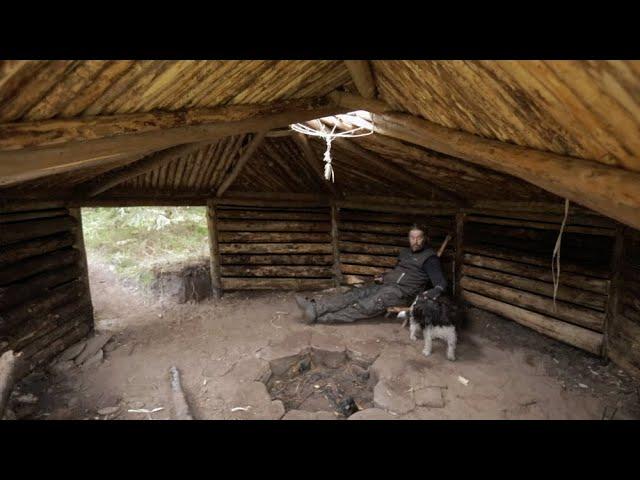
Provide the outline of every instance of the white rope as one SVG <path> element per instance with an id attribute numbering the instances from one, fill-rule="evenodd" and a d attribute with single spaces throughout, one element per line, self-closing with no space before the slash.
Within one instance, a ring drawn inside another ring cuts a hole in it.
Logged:
<path id="1" fill-rule="evenodd" d="M 553 293 L 553 298 L 554 312 L 556 308 L 556 300 L 557 292 L 559 287 L 560 267 L 560 249 L 563 232 L 565 227 L 568 216 L 569 210 L 569 200 L 565 198 L 565 207 L 564 216 L 559 233 L 553 252 L 551 265 L 552 269 L 552 278 L 554 286 Z M 557 273 L 555 272 L 554 265 L 554 260 L 557 265 Z"/>
<path id="2" fill-rule="evenodd" d="M 330 155 L 332 139 L 339 137 L 357 137 L 369 135 L 373 134 L 373 130 L 368 132 L 359 134 L 355 133 L 359 130 L 364 130 L 364 127 L 359 127 L 351 130 L 335 133 L 337 125 L 335 125 L 330 132 L 326 131 L 324 124 L 320 123 L 322 130 L 317 130 L 303 124 L 294 124 L 290 125 L 291 129 L 300 133 L 311 136 L 316 136 L 324 138 L 327 146 L 322 160 L 325 162 L 324 175 L 325 179 L 334 182 L 334 172 L 331 163 L 332 159 Z"/>

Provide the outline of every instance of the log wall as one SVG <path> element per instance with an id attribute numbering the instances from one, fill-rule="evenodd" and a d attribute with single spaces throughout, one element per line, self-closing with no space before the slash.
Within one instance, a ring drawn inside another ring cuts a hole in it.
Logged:
<path id="1" fill-rule="evenodd" d="M 615 303 L 607 330 L 607 352 L 609 357 L 623 367 L 640 378 L 640 231 L 625 229 L 622 235 L 622 247 L 620 253 L 620 270 L 612 297 Z"/>
<path id="2" fill-rule="evenodd" d="M 69 209 L 62 205 L 5 205 L 0 208 L 0 354 L 8 349 L 23 353 L 27 370 L 45 362 L 87 334 L 93 327 L 93 311 L 89 288 L 79 209 Z"/>
<path id="3" fill-rule="evenodd" d="M 282 289 L 305 290 L 324 289 L 334 286 L 334 255 L 331 232 L 332 230 L 330 206 L 302 205 L 287 207 L 266 205 L 262 202 L 260 206 L 243 206 L 219 204 L 215 208 L 219 258 L 220 282 L 223 291 L 229 290 Z"/>
<path id="4" fill-rule="evenodd" d="M 616 223 L 599 215 L 584 213 L 570 215 L 562 238 L 559 288 L 554 306 L 551 266 L 552 254 L 562 220 L 562 215 L 544 213 L 496 211 L 470 212 L 465 217 L 463 263 L 460 283 L 463 299 L 474 306 L 506 317 L 551 337 L 595 354 L 603 354 L 603 337 L 613 271 L 612 262 L 616 233 Z"/>

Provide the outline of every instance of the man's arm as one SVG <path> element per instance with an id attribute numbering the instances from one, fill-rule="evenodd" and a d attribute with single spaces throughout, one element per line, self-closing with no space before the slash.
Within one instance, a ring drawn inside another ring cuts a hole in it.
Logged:
<path id="1" fill-rule="evenodd" d="M 423 269 L 428 275 L 434 287 L 426 292 L 429 298 L 436 299 L 447 287 L 447 281 L 444 276 L 442 271 L 440 259 L 434 255 L 429 258 L 423 265 Z"/>

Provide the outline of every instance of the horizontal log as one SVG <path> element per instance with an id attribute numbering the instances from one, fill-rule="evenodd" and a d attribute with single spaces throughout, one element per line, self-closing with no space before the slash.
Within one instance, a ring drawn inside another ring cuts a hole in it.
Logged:
<path id="1" fill-rule="evenodd" d="M 512 210 L 480 209 L 474 208 L 463 208 L 462 212 L 472 215 L 479 215 L 492 218 L 496 218 L 526 221 L 540 222 L 556 224 L 559 228 L 564 218 L 564 214 L 560 214 L 541 212 L 535 212 Z M 579 214 L 571 212 L 567 219 L 566 225 L 579 226 L 588 226 L 615 229 L 617 224 L 615 220 L 599 215 L 594 212 L 591 214 Z"/>
<path id="2" fill-rule="evenodd" d="M 14 223 L 10 227 L 4 227 L 0 229 L 0 247 L 9 244 L 32 239 L 70 230 L 76 227 L 77 223 L 71 216 L 64 216 L 55 218 Z"/>
<path id="3" fill-rule="evenodd" d="M 317 290 L 331 288 L 334 283 L 332 279 L 306 279 L 284 278 L 234 278 L 228 277 L 222 279 L 222 288 L 225 290 Z"/>
<path id="4" fill-rule="evenodd" d="M 311 265 L 331 265 L 333 262 L 333 255 L 221 255 L 220 262 L 223 265 Z"/>
<path id="5" fill-rule="evenodd" d="M 552 298 L 554 289 L 553 284 L 505 273 L 467 265 L 463 265 L 462 274 L 475 278 L 511 287 Z M 570 303 L 591 308 L 601 311 L 605 310 L 607 297 L 606 296 L 560 285 L 557 292 L 557 299 Z"/>
<path id="6" fill-rule="evenodd" d="M 469 215 L 466 221 L 496 225 L 513 226 L 527 228 L 547 230 L 551 230 L 555 232 L 559 232 L 560 225 L 554 223 L 550 223 L 535 221 L 518 220 L 483 216 L 477 215 Z M 582 226 L 566 224 L 563 232 L 572 233 L 578 233 L 594 235 L 607 236 L 611 237 L 616 235 L 614 228 L 609 228 Z"/>
<path id="7" fill-rule="evenodd" d="M 6 198 L 0 198 L 0 214 L 4 214 L 20 212 L 29 212 L 41 210 L 49 210 L 67 207 L 64 201 L 56 200 L 55 201 L 49 200 L 26 200 L 23 195 L 22 197 L 14 199 Z"/>
<path id="8" fill-rule="evenodd" d="M 541 267 L 524 264 L 507 260 L 497 259 L 485 256 L 465 253 L 463 258 L 465 264 L 492 270 L 513 274 L 519 276 L 549 283 L 553 283 L 553 280 L 550 267 Z M 608 294 L 609 282 L 608 280 L 599 279 L 574 273 L 568 273 L 562 270 L 560 276 L 560 282 L 561 286 L 568 286 L 596 293 L 604 297 Z"/>
<path id="9" fill-rule="evenodd" d="M 618 306 L 618 311 L 617 315 L 621 316 L 630 321 L 640 324 L 640 310 L 636 307 L 632 305 L 623 304 Z"/>
<path id="10" fill-rule="evenodd" d="M 306 211 L 249 210 L 217 209 L 219 220 L 234 219 L 257 220 L 276 220 L 299 221 L 311 221 L 330 222 L 330 215 L 329 211 L 323 212 Z"/>
<path id="11" fill-rule="evenodd" d="M 341 272 L 344 274 L 369 275 L 376 275 L 381 274 L 389 270 L 389 268 L 379 267 L 366 266 L 364 265 L 348 264 L 341 262 Z"/>
<path id="12" fill-rule="evenodd" d="M 463 300 L 481 309 L 486 310 L 506 318 L 513 320 L 518 323 L 550 337 L 597 355 L 601 353 L 603 335 L 593 331 L 552 318 L 531 311 L 471 292 L 463 290 L 461 296 Z"/>
<path id="13" fill-rule="evenodd" d="M 86 296 L 83 281 L 77 280 L 48 291 L 37 297 L 5 311 L 0 311 L 0 335 L 6 334 L 18 324 L 30 318 L 40 318 L 57 308 L 70 303 L 75 303 L 85 295 Z"/>
<path id="14" fill-rule="evenodd" d="M 502 248 L 498 249 L 480 245 L 470 244 L 465 246 L 465 252 L 467 252 L 526 264 L 540 266 L 550 269 L 550 265 L 551 257 L 543 257 L 531 255 L 517 250 L 506 248 Z M 567 262 L 564 257 L 561 266 L 561 272 L 571 272 L 603 279 L 608 279 L 610 275 L 602 269 L 597 269 Z"/>
<path id="15" fill-rule="evenodd" d="M 21 280 L 36 274 L 50 270 L 61 268 L 71 264 L 77 262 L 80 257 L 80 252 L 72 248 L 68 248 L 43 255 L 28 258 L 28 259 L 15 263 L 0 268 L 0 286 L 7 285 Z"/>
<path id="16" fill-rule="evenodd" d="M 28 344 L 21 350 L 25 358 L 28 359 L 32 357 L 42 349 L 46 347 L 66 333 L 83 323 L 90 323 L 90 315 L 86 314 L 81 315 L 59 325 L 56 329 L 38 337 Z"/>
<path id="17" fill-rule="evenodd" d="M 407 204 L 403 206 L 400 204 L 396 205 L 382 201 L 379 203 L 369 203 L 365 201 L 337 200 L 335 205 L 341 208 L 345 208 L 378 212 L 403 213 L 410 215 L 422 215 L 426 214 L 435 215 L 454 215 L 458 211 L 458 207 L 452 206 L 430 207 L 426 208 L 421 206 L 412 206 L 410 203 L 412 199 L 404 199 Z"/>
<path id="18" fill-rule="evenodd" d="M 5 214 L 0 211 L 0 224 L 4 224 L 29 220 L 57 217 L 68 215 L 68 210 L 65 208 L 59 208 L 57 209 L 42 210 L 13 213 L 9 213 Z M 2 228 L 10 228 L 8 225 Z"/>
<path id="19" fill-rule="evenodd" d="M 366 243 L 343 241 L 338 243 L 341 256 L 343 252 L 360 253 L 376 255 L 389 255 L 396 256 L 399 254 L 403 247 L 397 246 L 392 246 Z"/>
<path id="20" fill-rule="evenodd" d="M 341 209 L 339 213 L 341 222 L 350 222 L 354 221 L 359 222 L 390 223 L 410 226 L 414 223 L 423 223 L 429 226 L 436 226 L 447 229 L 451 228 L 455 223 L 455 216 L 431 216 L 426 212 L 421 215 L 395 214 L 380 212 L 363 211 L 347 209 Z"/>
<path id="21" fill-rule="evenodd" d="M 408 248 L 408 236 L 389 235 L 358 232 L 347 232 L 339 231 L 339 240 L 342 241 L 361 242 L 382 245 L 386 245 L 402 247 Z"/>
<path id="22" fill-rule="evenodd" d="M 244 232 L 257 231 L 267 231 L 276 232 L 281 231 L 304 232 L 329 232 L 331 228 L 330 223 L 291 221 L 293 222 L 265 221 L 218 221 L 218 232 L 231 231 L 240 231 Z"/>
<path id="23" fill-rule="evenodd" d="M 68 231 L 64 233 L 56 234 L 51 236 L 43 237 L 14 244 L 4 247 L 0 251 L 0 265 L 14 263 L 30 257 L 46 254 L 73 245 L 74 241 L 74 235 Z"/>
<path id="24" fill-rule="evenodd" d="M 68 282 L 79 277 L 81 273 L 80 268 L 76 265 L 65 268 L 36 275 L 24 281 L 0 288 L 0 310 L 3 310 L 23 302 L 34 298 L 45 291 L 49 290 L 63 283 Z"/>
<path id="25" fill-rule="evenodd" d="M 327 277 L 332 277 L 332 270 L 330 266 L 326 267 L 318 266 L 283 266 L 279 265 L 275 266 L 244 266 L 237 265 L 233 266 L 221 266 L 221 275 L 224 277 L 308 277 L 314 278 Z"/>
<path id="26" fill-rule="evenodd" d="M 384 224 L 368 222 L 341 222 L 339 226 L 340 230 L 345 232 L 349 231 L 394 234 L 408 238 L 409 231 L 411 224 L 398 225 Z M 432 236 L 440 235 L 444 236 L 450 231 L 444 228 L 431 225 L 427 225 L 427 235 Z"/>
<path id="27" fill-rule="evenodd" d="M 383 267 L 393 267 L 397 264 L 398 260 L 397 256 L 370 255 L 362 254 L 340 253 L 340 258 L 341 262 L 352 264 L 356 264 Z"/>
<path id="28" fill-rule="evenodd" d="M 47 120 L 39 122 L 23 122 L 2 125 L 0 139 L 0 163 L 0 184 L 9 184 L 76 169 L 84 165 L 98 165 L 114 158 L 170 148 L 176 145 L 199 142 L 230 136 L 272 129 L 337 113 L 341 110 L 324 99 L 313 99 L 305 98 L 263 105 L 232 105 L 203 110 L 192 110 L 184 112 L 155 112 L 120 115 Z"/>
<path id="29" fill-rule="evenodd" d="M 331 235 L 328 233 L 304 232 L 247 232 L 234 231 L 230 232 L 219 232 L 219 242 L 224 243 L 238 243 L 242 242 L 253 243 L 257 242 L 272 243 L 287 243 L 292 242 L 315 243 L 327 243 L 331 242 Z"/>
<path id="30" fill-rule="evenodd" d="M 342 284 L 348 285 L 352 285 L 366 283 L 371 281 L 373 277 L 373 276 L 348 275 L 347 275 L 342 275 Z"/>
<path id="31" fill-rule="evenodd" d="M 445 209 L 452 210 L 454 215 L 458 207 L 454 202 L 450 202 L 439 200 L 425 200 L 421 198 L 409 198 L 397 196 L 385 195 L 375 195 L 353 194 L 345 193 L 345 199 L 336 201 L 339 203 L 347 203 L 351 202 L 372 205 L 377 209 L 377 206 L 420 207 L 422 214 L 428 213 L 435 214 L 430 210 Z M 402 207 L 396 212 L 403 212 Z"/>
<path id="32" fill-rule="evenodd" d="M 250 244 L 236 243 L 230 244 L 220 244 L 219 248 L 221 254 L 313 254 L 332 254 L 332 246 L 328 243 L 256 243 Z"/>
<path id="33" fill-rule="evenodd" d="M 465 276 L 461 279 L 460 284 L 463 289 L 470 291 L 544 314 L 548 316 L 558 318 L 573 324 L 593 330 L 602 332 L 604 321 L 604 313 L 585 308 L 572 305 L 561 301 L 557 301 L 555 310 L 552 300 L 547 298 L 515 289 Z"/>

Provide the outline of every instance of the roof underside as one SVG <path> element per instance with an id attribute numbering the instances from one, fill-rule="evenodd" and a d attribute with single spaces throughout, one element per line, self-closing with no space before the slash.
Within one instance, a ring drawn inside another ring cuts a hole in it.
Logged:
<path id="1" fill-rule="evenodd" d="M 378 97 L 399 112 L 406 112 L 443 126 L 516 145 L 612 165 L 631 171 L 640 171 L 640 61 L 371 61 Z M 0 61 L 0 132 L 3 125 L 57 119 L 162 111 L 179 111 L 228 105 L 267 104 L 284 100 L 321 97 L 333 91 L 357 92 L 350 73 L 343 61 L 258 61 Z M 408 143 L 375 134 L 331 145 L 336 189 L 349 194 L 390 195 L 444 201 L 449 193 L 466 200 L 555 201 L 559 198 L 522 180 Z M 215 139 L 195 151 L 128 179 L 101 193 L 95 198 L 107 198 L 181 194 L 199 196 L 215 194 L 234 168 L 256 133 L 249 133 Z M 328 193 L 326 181 L 312 169 L 299 142 L 292 136 L 265 137 L 229 187 L 227 192 L 267 192 Z M 129 167 L 145 155 L 117 157 L 0 188 L 0 196 L 24 194 L 49 197 L 78 191 L 82 186 Z M 310 149 L 320 165 L 325 148 L 323 141 L 309 137 Z M 407 174 L 416 180 L 410 184 L 405 179 Z"/>

